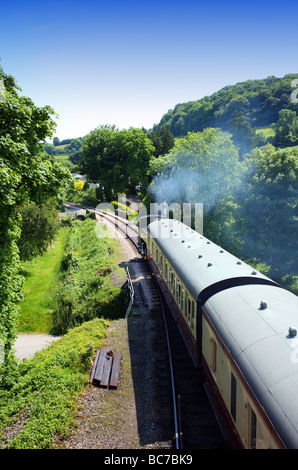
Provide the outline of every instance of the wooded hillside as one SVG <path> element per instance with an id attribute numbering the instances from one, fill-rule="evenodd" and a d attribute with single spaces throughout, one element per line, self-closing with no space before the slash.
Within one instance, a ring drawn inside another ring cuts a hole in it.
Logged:
<path id="1" fill-rule="evenodd" d="M 174 108 L 169 110 L 162 118 L 157 126 L 169 125 L 171 131 L 175 137 L 187 135 L 188 132 L 197 132 L 202 130 L 207 127 L 218 127 L 224 130 L 232 130 L 235 124 L 234 120 L 239 118 L 246 119 L 248 124 L 253 128 L 264 127 L 269 127 L 278 121 L 279 113 L 282 109 L 286 109 L 297 112 L 298 110 L 298 104 L 291 101 L 291 95 L 293 91 L 293 80 L 298 80 L 298 74 L 287 74 L 283 78 L 279 78 L 272 76 L 264 79 L 256 80 L 250 80 L 225 87 L 211 95 L 195 101 L 177 104 Z"/>

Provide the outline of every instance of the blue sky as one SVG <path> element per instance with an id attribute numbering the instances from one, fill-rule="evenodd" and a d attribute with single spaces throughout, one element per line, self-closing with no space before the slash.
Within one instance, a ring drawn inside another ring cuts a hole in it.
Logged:
<path id="1" fill-rule="evenodd" d="M 198 99 L 211 94 L 224 86 L 251 79 L 263 78 L 273 75 L 280 77 L 288 73 L 298 73 L 298 32 L 297 21 L 298 1 L 252 1 L 248 3 L 232 1 L 210 1 L 206 3 L 199 0 L 167 1 L 94 1 L 46 0 L 41 2 L 16 0 L 1 5 L 0 42 L 0 63 L 5 73 L 13 75 L 22 89 L 22 94 L 30 97 L 37 106 L 51 105 L 58 115 L 56 135 L 61 139 L 83 136 L 101 124 L 115 124 L 118 128 L 141 127 L 150 128 L 161 119 L 162 115 L 178 103 Z"/>

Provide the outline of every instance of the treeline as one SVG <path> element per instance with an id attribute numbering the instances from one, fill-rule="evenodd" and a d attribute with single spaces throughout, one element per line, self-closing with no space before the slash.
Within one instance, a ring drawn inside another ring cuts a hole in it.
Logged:
<path id="1" fill-rule="evenodd" d="M 167 125 L 175 137 L 185 136 L 189 132 L 200 132 L 207 127 L 220 128 L 231 133 L 235 144 L 240 147 L 240 152 L 244 153 L 264 142 L 264 136 L 256 134 L 255 129 L 260 127 L 264 128 L 269 127 L 280 119 L 280 110 L 289 110 L 297 114 L 298 108 L 297 100 L 292 100 L 293 84 L 298 79 L 298 74 L 287 74 L 283 78 L 271 77 L 260 80 L 250 80 L 226 87 L 211 95 L 198 100 L 178 104 L 164 115 L 157 127 Z M 279 146 L 280 141 L 269 142 Z M 292 145 L 288 140 L 285 145 Z"/>

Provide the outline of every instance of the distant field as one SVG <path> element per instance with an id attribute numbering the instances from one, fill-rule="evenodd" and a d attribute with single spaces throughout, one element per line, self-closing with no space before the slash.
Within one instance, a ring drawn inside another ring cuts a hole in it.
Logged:
<path id="1" fill-rule="evenodd" d="M 273 129 L 271 127 L 263 128 L 259 127 L 261 128 L 256 128 L 256 132 L 257 134 L 261 132 L 263 132 L 265 134 L 266 138 L 270 137 L 274 137 L 275 133 Z"/>
<path id="2" fill-rule="evenodd" d="M 65 144 L 63 145 L 54 146 L 58 149 L 62 150 L 66 149 L 64 148 L 66 147 L 70 144 Z"/>
<path id="3" fill-rule="evenodd" d="M 66 163 L 71 163 L 69 159 L 70 155 L 69 153 L 61 153 L 63 154 L 59 154 L 55 155 L 55 159 L 61 163 L 65 164 Z M 55 149 L 65 151 L 65 148 L 69 145 L 67 144 L 63 144 L 65 145 L 61 145 L 55 146 Z"/>
<path id="4" fill-rule="evenodd" d="M 64 163 L 69 161 L 69 154 L 57 154 L 59 155 L 55 155 L 55 157 L 59 162 Z"/>

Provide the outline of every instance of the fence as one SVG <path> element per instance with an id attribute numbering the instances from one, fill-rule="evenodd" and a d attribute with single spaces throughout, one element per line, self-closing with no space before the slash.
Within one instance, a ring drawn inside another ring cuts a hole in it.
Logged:
<path id="1" fill-rule="evenodd" d="M 130 301 L 126 312 L 125 318 L 127 318 L 129 314 L 133 304 L 134 300 L 134 290 L 130 274 L 127 266 L 126 270 L 126 274 L 128 287 L 130 297 Z"/>

